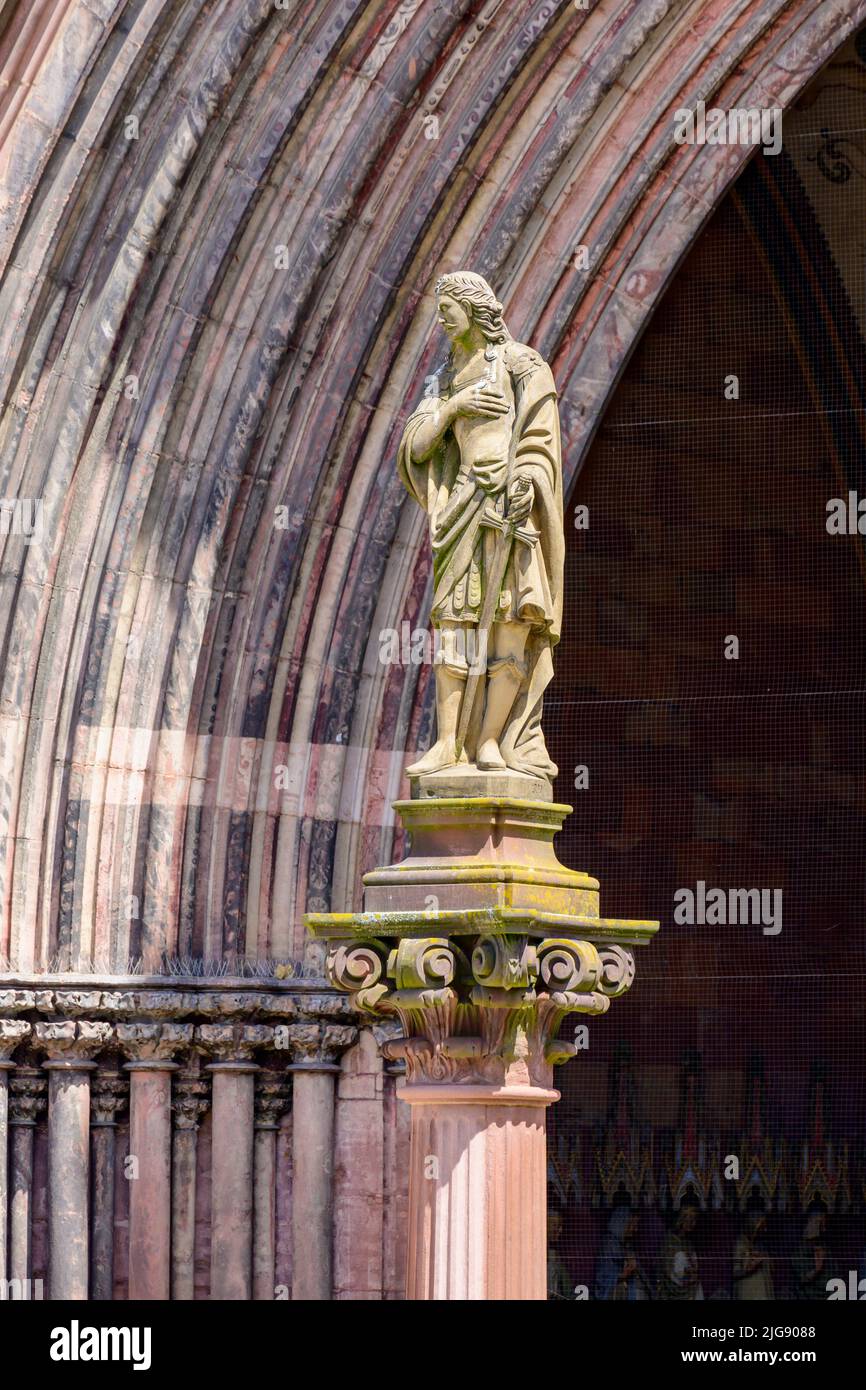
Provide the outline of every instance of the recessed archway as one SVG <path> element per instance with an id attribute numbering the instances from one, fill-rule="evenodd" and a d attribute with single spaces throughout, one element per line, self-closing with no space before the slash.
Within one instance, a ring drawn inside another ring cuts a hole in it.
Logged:
<path id="1" fill-rule="evenodd" d="M 568 463 L 576 471 L 611 388 L 676 263 L 747 157 L 748 149 L 675 146 L 671 113 L 703 96 L 725 105 L 787 105 L 866 13 L 864 3 L 604 0 L 590 6 L 337 7 L 310 2 L 289 19 L 268 0 L 135 11 L 119 3 L 79 7 L 16 7 L 3 34 L 7 87 L 2 315 L 3 448 L 10 490 L 43 501 L 47 545 L 3 537 L 2 953 L 21 967 L 235 954 L 281 958 L 302 952 L 302 912 L 355 900 L 363 871 L 390 849 L 389 805 L 425 710 L 424 671 L 378 664 L 379 628 L 422 619 L 426 578 L 420 521 L 404 504 L 391 469 L 396 429 L 435 352 L 424 294 L 438 269 L 470 261 L 498 286 L 513 329 L 552 358 L 562 393 Z M 576 263 L 577 246 L 589 247 L 590 275 Z"/>

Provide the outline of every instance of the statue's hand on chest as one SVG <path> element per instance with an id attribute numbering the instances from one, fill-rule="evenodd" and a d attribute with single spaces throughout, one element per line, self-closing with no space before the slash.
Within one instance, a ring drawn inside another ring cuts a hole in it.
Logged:
<path id="1" fill-rule="evenodd" d="M 471 362 L 453 378 L 452 408 L 455 412 L 453 431 L 460 452 L 462 476 L 466 477 L 471 472 L 479 486 L 488 494 L 497 494 L 504 486 L 514 418 L 514 393 L 508 373 L 501 370 L 498 364 L 491 365 L 482 359 L 475 363 Z"/>
<path id="2" fill-rule="evenodd" d="M 498 363 L 488 361 L 482 353 L 467 362 L 452 378 L 448 394 L 452 413 L 457 423 L 461 421 L 476 424 L 480 421 L 500 419 L 508 415 L 513 415 L 514 399 L 510 379 Z"/>

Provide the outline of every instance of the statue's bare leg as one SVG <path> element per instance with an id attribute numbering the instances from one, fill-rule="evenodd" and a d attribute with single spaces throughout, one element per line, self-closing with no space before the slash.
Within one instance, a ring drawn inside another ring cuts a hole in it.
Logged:
<path id="1" fill-rule="evenodd" d="M 454 765 L 458 762 L 456 754 L 456 734 L 468 669 L 461 629 L 466 625 L 443 623 L 440 633 L 440 646 L 435 659 L 436 705 L 438 737 L 436 742 L 422 758 L 407 768 L 407 774 L 414 775 L 435 772 Z M 459 761 L 468 761 L 464 751 Z"/>
<path id="2" fill-rule="evenodd" d="M 475 763 L 480 771 L 504 770 L 506 765 L 499 748 L 499 741 L 507 724 L 516 697 L 526 674 L 523 660 L 528 631 L 524 623 L 495 623 L 492 632 L 492 656 L 488 666 L 485 707 Z"/>

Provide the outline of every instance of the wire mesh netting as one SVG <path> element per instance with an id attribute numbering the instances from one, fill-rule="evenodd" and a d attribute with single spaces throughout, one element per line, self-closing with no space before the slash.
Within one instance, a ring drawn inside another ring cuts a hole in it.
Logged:
<path id="1" fill-rule="evenodd" d="M 571 1298 L 576 1285 L 597 1297 L 826 1297 L 829 1278 L 866 1277 L 863 1017 L 866 790 L 866 552 L 857 527 L 859 495 L 865 495 L 866 292 L 866 44 L 861 35 L 844 48 L 785 118 L 783 151 L 755 155 L 678 270 L 616 390 L 567 507 L 566 625 L 544 717 L 549 745 L 560 770 L 555 797 L 576 807 L 557 844 L 561 860 L 600 877 L 602 915 L 660 918 L 661 934 L 639 959 L 636 985 L 606 1021 L 585 1021 L 587 1049 L 558 1076 L 564 1099 L 550 1114 L 550 1296 Z"/>

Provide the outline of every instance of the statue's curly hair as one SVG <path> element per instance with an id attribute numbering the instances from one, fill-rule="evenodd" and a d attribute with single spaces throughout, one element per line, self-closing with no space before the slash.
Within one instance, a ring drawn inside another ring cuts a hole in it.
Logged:
<path id="1" fill-rule="evenodd" d="M 441 276 L 435 283 L 435 295 L 448 294 L 463 306 L 481 330 L 488 342 L 498 344 L 508 341 L 512 338 L 502 317 L 502 304 L 498 301 L 486 280 L 479 274 L 469 271 L 457 271 Z"/>

